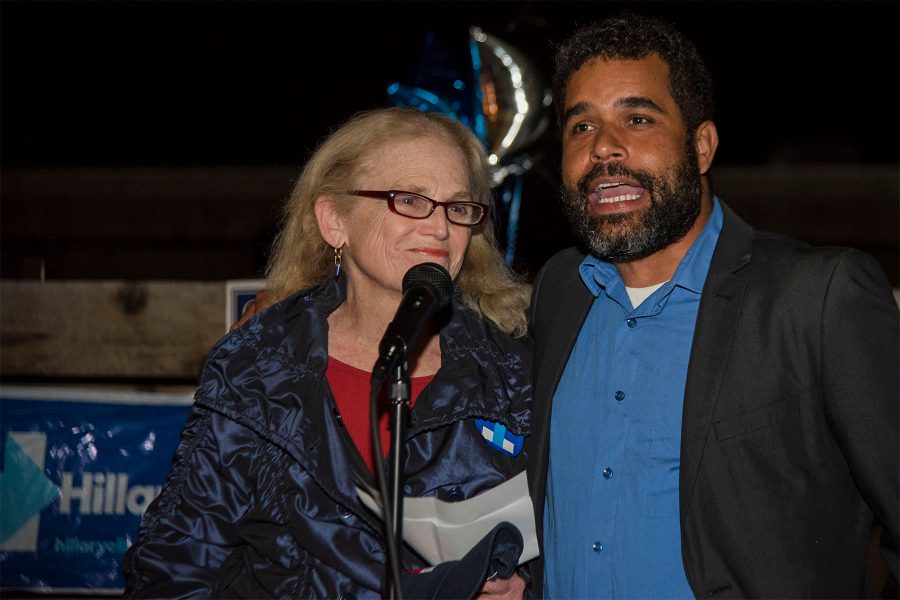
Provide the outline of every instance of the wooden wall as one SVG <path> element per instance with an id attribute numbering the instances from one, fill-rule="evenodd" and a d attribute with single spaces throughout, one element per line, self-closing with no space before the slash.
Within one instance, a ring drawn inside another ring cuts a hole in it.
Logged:
<path id="1" fill-rule="evenodd" d="M 71 381 L 163 383 L 195 382 L 208 350 L 225 332 L 226 285 L 218 282 L 47 281 L 0 280 L 0 375 L 19 381 Z"/>
<path id="2" fill-rule="evenodd" d="M 47 279 L 216 280 L 259 277 L 263 270 L 269 246 L 278 226 L 280 208 L 299 170 L 294 167 L 222 167 L 28 168 L 3 167 L 0 191 L 0 278 L 38 278 L 42 268 Z M 817 244 L 849 245 L 868 251 L 880 261 L 895 288 L 900 285 L 898 200 L 900 196 L 900 170 L 897 165 L 799 165 L 791 166 L 722 166 L 713 168 L 713 183 L 719 195 L 751 224 Z M 519 268 L 531 274 L 555 251 L 570 244 L 569 231 L 557 204 L 558 183 L 552 168 L 534 169 L 525 176 L 517 250 Z"/>
<path id="3" fill-rule="evenodd" d="M 259 277 L 278 222 L 278 212 L 297 172 L 293 167 L 155 167 L 60 169 L 4 168 L 0 199 L 0 376 L 6 381 L 91 380 L 194 382 L 209 347 L 225 332 L 225 280 Z M 836 244 L 862 248 L 877 258 L 896 289 L 898 282 L 898 170 L 896 166 L 807 166 L 789 167 L 719 167 L 714 172 L 714 185 L 719 195 L 752 224 L 818 244 Z M 535 171 L 526 177 L 519 236 L 519 267 L 531 274 L 555 251 L 569 244 L 568 231 L 555 202 L 557 183 Z"/>

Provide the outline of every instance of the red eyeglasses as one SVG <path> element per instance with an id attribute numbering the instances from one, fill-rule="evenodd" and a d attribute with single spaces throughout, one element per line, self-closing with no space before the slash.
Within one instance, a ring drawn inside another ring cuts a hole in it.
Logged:
<path id="1" fill-rule="evenodd" d="M 353 195 L 386 200 L 391 211 L 402 216 L 414 219 L 426 219 L 433 213 L 437 206 L 443 206 L 448 220 L 454 224 L 467 227 L 474 227 L 483 221 L 487 213 L 488 205 L 471 201 L 458 201 L 440 202 L 416 193 L 397 190 L 382 191 L 364 190 L 356 190 L 349 193 Z"/>

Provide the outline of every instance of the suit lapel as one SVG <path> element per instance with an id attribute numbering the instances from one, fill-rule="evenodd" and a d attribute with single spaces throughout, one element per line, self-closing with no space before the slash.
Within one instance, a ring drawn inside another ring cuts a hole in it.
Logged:
<path id="1" fill-rule="evenodd" d="M 688 508 L 693 498 L 694 487 L 714 414 L 724 373 L 742 308 L 746 278 L 741 269 L 749 263 L 754 230 L 723 204 L 724 222 L 703 290 L 688 368 L 683 409 L 680 472 L 680 515 L 683 529 Z"/>
<path id="2" fill-rule="evenodd" d="M 533 307 L 535 320 L 535 395 L 531 447 L 528 458 L 528 478 L 534 504 L 538 537 L 542 540 L 542 522 L 549 454 L 549 442 L 553 395 L 560 380 L 583 323 L 591 307 L 594 297 L 579 278 L 578 266 L 585 255 L 572 250 L 551 265 L 546 280 L 536 281 L 535 290 L 537 302 Z"/>
<path id="3" fill-rule="evenodd" d="M 540 355 L 536 357 L 539 361 L 536 396 L 549 400 L 540 404 L 542 423 L 549 423 L 551 405 L 550 401 L 560 380 L 583 323 L 595 297 L 583 286 L 574 286 L 563 296 L 564 300 L 560 302 L 560 307 L 547 330 L 547 342 L 541 345 Z"/>

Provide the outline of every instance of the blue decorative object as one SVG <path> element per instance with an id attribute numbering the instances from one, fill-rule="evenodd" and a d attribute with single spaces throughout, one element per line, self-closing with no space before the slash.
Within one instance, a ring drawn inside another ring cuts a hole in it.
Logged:
<path id="1" fill-rule="evenodd" d="M 495 192 L 495 224 L 507 263 L 514 261 L 521 201 L 523 176 L 534 163 L 526 151 L 546 130 L 550 121 L 551 94 L 542 77 L 524 54 L 503 40 L 474 27 L 469 30 L 468 48 L 471 65 L 462 68 L 437 41 L 434 34 L 427 34 L 423 52 L 417 64 L 411 81 L 407 83 L 394 82 L 386 88 L 391 105 L 414 107 L 424 111 L 442 113 L 458 120 L 471 129 L 482 142 L 488 155 Z"/>
<path id="2" fill-rule="evenodd" d="M 475 425 L 479 432 L 489 445 L 505 454 L 512 456 L 516 456 L 521 452 L 524 440 L 524 436 L 518 436 L 508 431 L 503 424 L 493 422 L 480 419 L 475 419 Z"/>

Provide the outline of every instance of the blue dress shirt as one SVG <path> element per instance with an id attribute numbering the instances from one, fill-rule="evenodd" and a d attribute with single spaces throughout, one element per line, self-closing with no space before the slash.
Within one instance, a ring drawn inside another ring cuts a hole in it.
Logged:
<path id="1" fill-rule="evenodd" d="M 615 265 L 589 255 L 579 267 L 581 278 L 596 298 L 583 325 L 556 392 L 552 407 L 550 460 L 544 518 L 545 588 L 547 598 L 694 598 L 682 565 L 678 497 L 682 408 L 687 369 L 702 289 L 723 222 L 722 209 L 714 197 L 712 215 L 670 279 L 634 309 Z"/>

